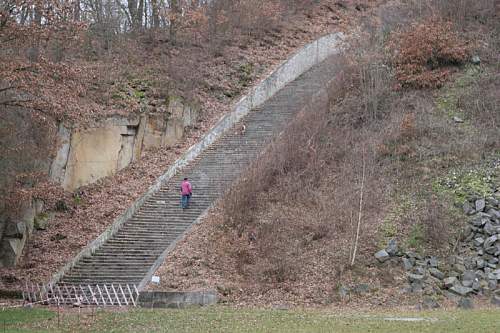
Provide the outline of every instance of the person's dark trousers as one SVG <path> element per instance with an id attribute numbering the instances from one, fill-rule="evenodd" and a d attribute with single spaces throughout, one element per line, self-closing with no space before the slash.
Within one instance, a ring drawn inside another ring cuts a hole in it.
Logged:
<path id="1" fill-rule="evenodd" d="M 183 209 L 188 208 L 189 203 L 190 195 L 182 195 L 181 204 L 181 206 Z"/>

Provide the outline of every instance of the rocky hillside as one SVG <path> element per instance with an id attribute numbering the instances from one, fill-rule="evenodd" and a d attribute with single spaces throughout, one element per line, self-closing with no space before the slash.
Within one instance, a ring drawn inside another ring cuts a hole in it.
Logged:
<path id="1" fill-rule="evenodd" d="M 233 304 L 291 306 L 341 304 L 363 304 L 392 306 L 415 305 L 425 301 L 426 306 L 461 304 L 468 307 L 472 302 L 463 296 L 478 295 L 478 302 L 496 300 L 498 260 L 496 235 L 499 179 L 498 175 L 500 82 L 498 56 L 499 22 L 495 5 L 491 2 L 454 2 L 430 1 L 425 3 L 391 1 L 377 9 L 371 20 L 365 20 L 362 31 L 343 61 L 344 74 L 332 85 L 329 105 L 314 105 L 285 132 L 268 153 L 256 162 L 241 181 L 225 196 L 203 224 L 198 225 L 166 260 L 158 273 L 162 282 L 149 288 L 177 290 L 209 288 L 218 290 L 224 300 Z"/>
<path id="2" fill-rule="evenodd" d="M 395 240 L 390 241 L 388 247 L 377 252 L 374 257 L 384 266 L 401 263 L 407 274 L 408 284 L 406 288 L 408 293 L 424 293 L 422 307 L 427 308 L 438 308 L 443 296 L 456 302 L 461 307 L 469 309 L 475 305 L 471 297 L 476 295 L 485 298 L 489 298 L 492 304 L 500 305 L 500 270 L 499 266 L 500 256 L 500 160 L 494 160 L 488 166 L 490 171 L 482 182 L 485 192 L 479 193 L 472 190 L 463 203 L 463 214 L 467 216 L 468 222 L 449 255 L 444 256 L 434 255 L 429 251 L 426 256 L 414 251 L 400 251 Z"/>

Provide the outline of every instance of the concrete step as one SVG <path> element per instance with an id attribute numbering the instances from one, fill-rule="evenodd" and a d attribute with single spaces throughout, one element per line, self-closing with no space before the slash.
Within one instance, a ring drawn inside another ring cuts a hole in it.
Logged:
<path id="1" fill-rule="evenodd" d="M 119 264 L 113 265 L 92 264 L 80 265 L 73 267 L 73 272 L 92 271 L 101 271 L 105 272 L 112 271 L 119 271 L 138 270 L 140 271 L 149 269 L 149 264 L 145 263 L 130 265 L 124 262 L 120 262 Z"/>
<path id="2" fill-rule="evenodd" d="M 150 250 L 148 249 L 154 248 L 165 245 L 174 240 L 173 238 L 165 241 L 165 242 L 153 244 L 149 244 L 145 242 L 141 244 L 135 242 L 135 243 L 128 242 L 126 243 L 116 243 L 108 242 L 101 247 L 103 249 L 115 249 L 119 250 L 134 249 L 139 249 L 137 250 L 145 249 Z"/>
<path id="3" fill-rule="evenodd" d="M 145 259 L 137 258 L 126 260 L 119 258 L 114 257 L 106 258 L 102 258 L 90 257 L 79 262 L 79 265 L 87 267 L 94 266 L 100 266 L 113 267 L 117 265 L 126 265 L 124 266 L 135 265 L 139 266 L 146 265 L 151 265 L 155 261 L 151 259 Z"/>
<path id="4" fill-rule="evenodd" d="M 79 278 L 87 278 L 108 279 L 112 279 L 116 278 L 125 279 L 138 279 L 140 280 L 147 270 L 143 271 L 132 272 L 122 271 L 115 271 L 110 273 L 104 272 L 91 272 L 93 271 L 85 272 L 73 272 L 65 277 L 66 279 Z"/>

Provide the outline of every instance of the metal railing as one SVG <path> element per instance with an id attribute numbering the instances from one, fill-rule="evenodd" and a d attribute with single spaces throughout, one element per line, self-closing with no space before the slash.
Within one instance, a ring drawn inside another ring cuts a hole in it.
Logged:
<path id="1" fill-rule="evenodd" d="M 98 284 L 58 285 L 47 285 L 30 283 L 26 283 L 23 292 L 23 298 L 25 302 L 49 305 L 95 306 L 136 306 L 139 293 L 136 285 L 132 284 Z"/>

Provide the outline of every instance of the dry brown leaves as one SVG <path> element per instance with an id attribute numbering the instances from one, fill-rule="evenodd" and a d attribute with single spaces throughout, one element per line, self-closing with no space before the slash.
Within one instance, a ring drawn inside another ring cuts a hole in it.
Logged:
<path id="1" fill-rule="evenodd" d="M 452 71 L 453 67 L 464 63 L 469 57 L 469 46 L 454 29 L 452 23 L 443 20 L 439 18 L 432 18 L 423 22 L 414 24 L 408 30 L 400 32 L 393 33 L 388 43 L 388 48 L 392 55 L 392 61 L 396 71 L 396 76 L 398 80 L 403 87 L 429 88 L 441 87 L 446 81 Z"/>
<path id="2" fill-rule="evenodd" d="M 277 306 L 281 305 L 314 307 L 334 304 L 347 306 L 351 308 L 369 305 L 399 306 L 405 304 L 415 304 L 415 298 L 405 294 L 402 288 L 405 281 L 405 277 L 399 264 L 395 262 L 390 263 L 380 268 L 374 261 L 372 254 L 374 249 L 369 246 L 362 246 L 359 253 L 359 260 L 367 265 L 352 269 L 346 267 L 344 258 L 338 255 L 347 244 L 345 240 L 335 238 L 319 242 L 293 259 L 301 263 L 301 267 L 293 280 L 264 283 L 256 277 L 252 280 L 251 275 L 240 273 L 235 253 L 242 249 L 251 249 L 247 238 L 230 235 L 222 229 L 222 218 L 220 210 L 216 207 L 203 223 L 195 226 L 186 238 L 179 243 L 156 274 L 160 276 L 160 284 L 148 286 L 153 290 L 201 290 L 212 289 L 217 290 L 223 301 L 238 306 Z M 368 284 L 372 290 L 366 294 L 352 293 L 344 298 L 340 296 L 338 289 L 341 285 L 351 287 L 361 283 Z M 250 261 L 259 261 L 250 254 Z M 364 237 L 372 237 L 369 232 Z"/>
<path id="3" fill-rule="evenodd" d="M 229 105 L 235 101 L 255 83 L 302 45 L 329 31 L 347 29 L 350 24 L 354 24 L 356 17 L 363 14 L 349 4 L 346 8 L 336 5 L 337 1 L 326 1 L 324 5 L 308 16 L 298 16 L 294 22 L 272 37 L 272 44 L 264 43 L 260 40 L 251 40 L 245 48 L 235 46 L 227 48 L 225 57 L 217 58 L 205 57 L 198 67 L 200 81 L 207 83 L 194 89 L 195 95 L 201 101 L 203 113 L 200 125 L 189 133 L 189 137 L 173 149 L 165 148 L 147 152 L 142 159 L 113 176 L 83 188 L 78 202 L 69 194 L 62 195 L 53 185 L 43 184 L 37 194 L 51 205 L 63 197 L 70 209 L 66 212 L 59 212 L 46 231 L 37 231 L 29 242 L 19 267 L 12 269 L 0 269 L 0 288 L 21 288 L 24 280 L 39 282 L 45 281 L 84 247 L 106 229 L 118 215 L 151 186 L 155 181 L 181 153 L 194 143 L 229 109 Z M 103 68 L 98 65 L 83 64 L 76 66 L 66 64 L 59 68 L 63 71 L 71 71 L 67 80 L 50 77 L 48 83 L 61 87 L 60 96 L 46 86 L 39 86 L 47 99 L 60 107 L 61 113 L 56 113 L 65 119 L 83 122 L 118 112 L 98 105 L 93 100 L 94 96 L 84 88 L 99 77 L 97 73 Z M 239 278 L 229 262 L 225 264 L 224 250 L 210 247 L 194 249 L 222 235 L 216 230 L 210 230 L 212 223 L 208 221 L 197 228 L 208 232 L 206 237 L 195 231 L 188 240 L 178 247 L 193 254 L 200 253 L 200 261 L 209 258 L 198 271 L 197 279 L 188 274 L 190 281 L 177 277 L 171 281 L 178 281 L 178 288 L 223 284 L 230 286 L 239 284 Z M 260 68 L 259 73 L 252 77 L 251 84 L 231 98 L 222 99 L 213 95 L 208 87 L 221 84 L 231 86 L 236 77 L 227 73 L 243 62 L 257 64 Z M 261 287 L 246 283 L 232 288 L 229 299 L 236 301 L 240 296 L 250 302 L 251 295 L 261 291 Z M 281 291 L 286 289 L 291 300 L 310 300 L 315 298 L 293 295 L 293 289 L 283 285 L 278 293 L 271 284 L 266 295 L 278 300 L 282 295 Z M 186 259 L 176 250 L 177 255 L 169 258 L 178 275 Z M 73 112 L 61 112 L 66 105 L 76 106 Z M 309 284 L 305 281 L 300 284 L 303 288 L 306 284 L 318 292 L 315 284 Z M 328 280 L 328 289 L 334 288 L 333 280 Z M 149 57 L 145 56 L 142 63 L 147 63 Z M 233 239 L 229 244 L 235 244 L 238 240 Z M 120 110 L 124 113 L 133 110 Z"/>

